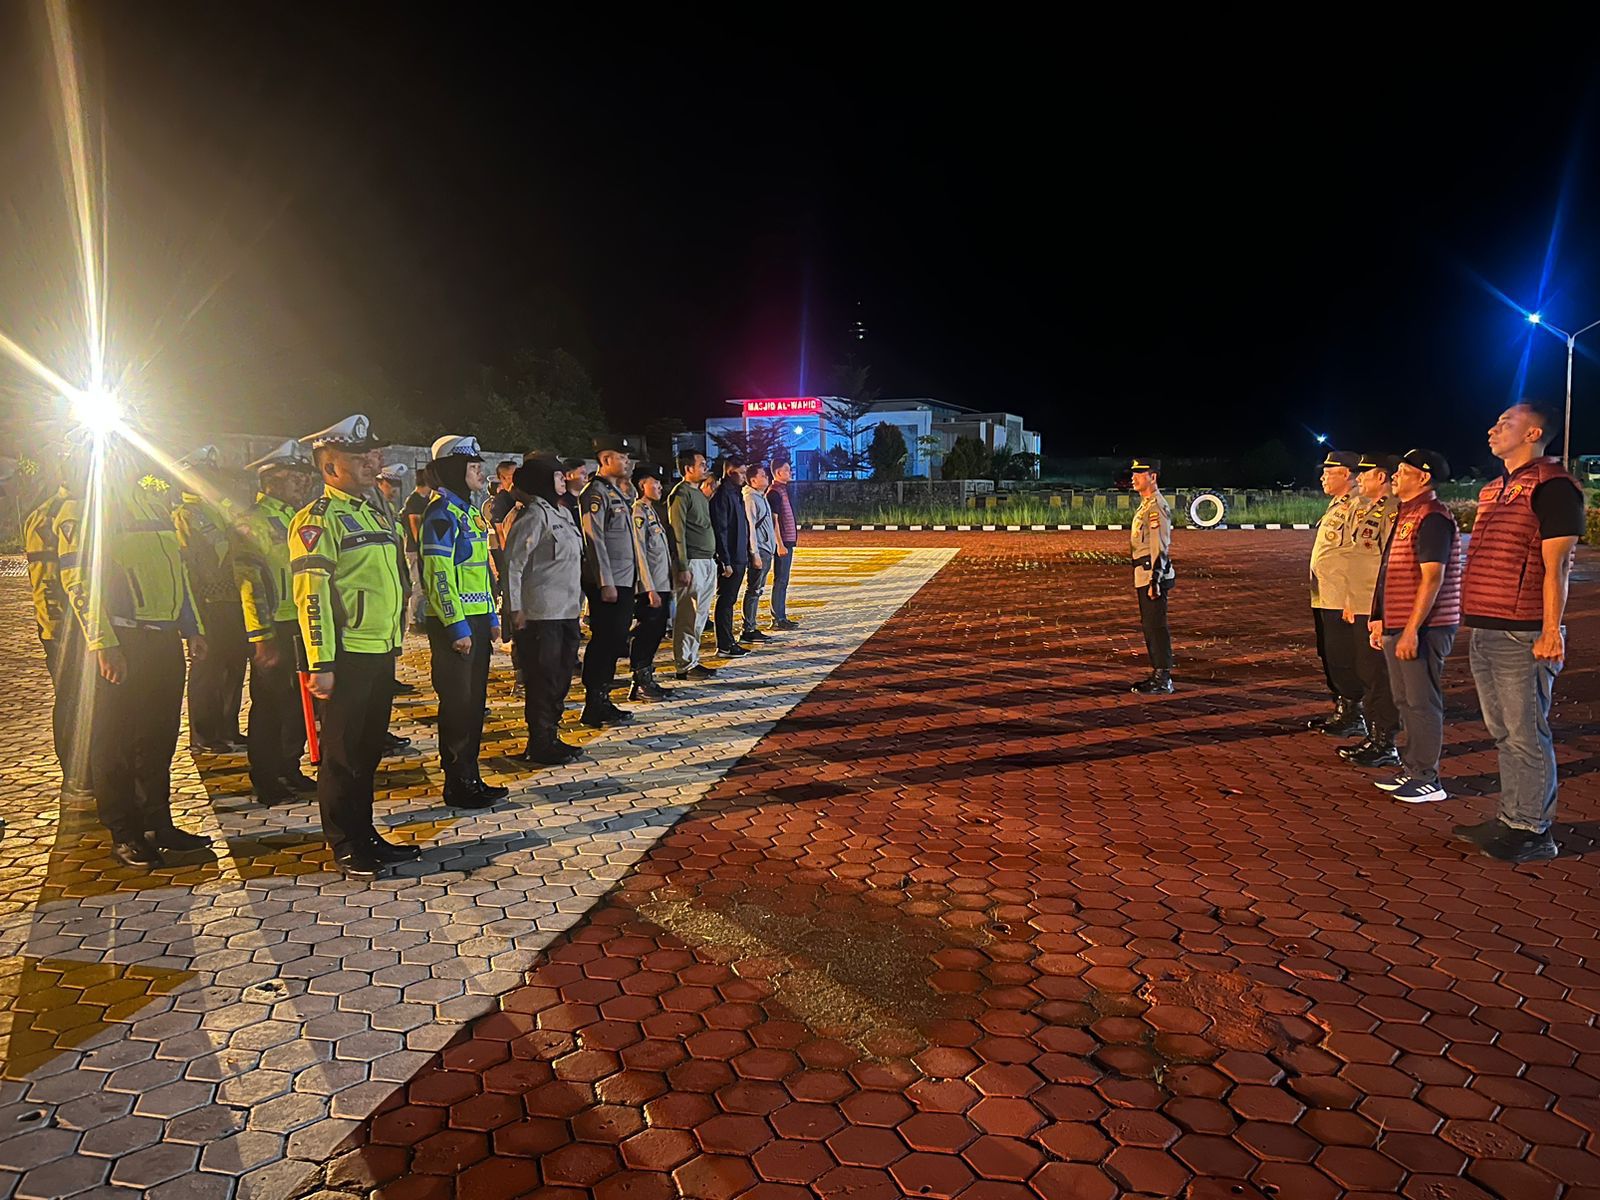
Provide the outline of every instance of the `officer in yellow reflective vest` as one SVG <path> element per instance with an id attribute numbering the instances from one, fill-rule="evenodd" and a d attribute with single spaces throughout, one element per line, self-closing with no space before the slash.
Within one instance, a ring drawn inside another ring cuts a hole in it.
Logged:
<path id="1" fill-rule="evenodd" d="M 378 836 L 372 817 L 374 776 L 382 755 L 393 693 L 395 659 L 402 646 L 401 616 L 404 596 L 395 555 L 395 530 L 364 497 L 373 486 L 379 464 L 369 452 L 385 445 L 373 437 L 369 418 L 359 413 L 301 441 L 309 445 L 324 488 L 321 497 L 296 514 L 289 528 L 288 543 L 295 606 L 306 655 L 311 691 L 323 701 L 318 796 L 324 833 L 338 866 L 349 878 L 372 879 L 385 864 L 418 858 L 415 848 L 392 845 Z"/>
<path id="2" fill-rule="evenodd" d="M 498 637 L 498 616 L 490 575 L 487 523 L 471 495 L 484 487 L 483 461 L 476 438 L 450 435 L 437 439 L 432 448 L 436 491 L 421 522 L 420 555 L 427 612 L 426 625 L 431 650 L 432 682 L 439 699 L 439 750 L 445 781 L 445 803 L 465 808 L 483 808 L 510 794 L 506 788 L 487 785 L 480 776 L 479 757 L 492 643 Z"/>
<path id="3" fill-rule="evenodd" d="M 259 489 L 254 506 L 238 522 L 241 547 L 235 557 L 237 585 L 247 638 L 252 649 L 250 680 L 251 702 L 247 738 L 250 778 L 258 799 L 267 804 L 291 801 L 296 793 L 315 791 L 318 784 L 299 769 L 306 738 L 297 678 L 298 650 L 297 616 L 291 579 L 288 536 L 298 508 L 308 500 L 316 467 L 300 443 L 290 439 L 247 467 L 257 472 Z"/>
<path id="4" fill-rule="evenodd" d="M 163 864 L 163 851 L 198 849 L 210 840 L 175 828 L 170 807 L 170 769 L 179 731 L 185 679 L 184 638 L 197 661 L 205 656 L 205 640 L 167 502 L 148 471 L 150 464 L 127 442 L 108 436 L 102 450 L 98 479 L 91 478 L 83 495 L 67 498 L 56 516 L 61 582 L 99 673 L 94 685 L 90 740 L 92 782 L 99 818 L 112 837 L 112 854 L 126 865 L 146 868 Z"/>
<path id="5" fill-rule="evenodd" d="M 190 749 L 199 754 L 230 754 L 244 749 L 239 720 L 248 651 L 234 561 L 237 536 L 232 526 L 238 513 L 234 502 L 222 493 L 220 451 L 211 444 L 184 456 L 172 474 L 180 489 L 180 501 L 172 516 L 196 601 L 207 635 L 208 655 L 191 670 L 188 685 Z"/>
<path id="6" fill-rule="evenodd" d="M 38 634 L 53 684 L 52 726 L 54 749 L 62 772 L 63 788 L 75 793 L 89 793 L 88 738 L 75 735 L 89 726 L 88 709 L 81 704 L 89 679 L 82 636 L 61 583 L 59 566 L 60 514 L 74 493 L 81 495 L 86 478 L 87 456 L 70 452 L 62 458 L 63 481 L 54 493 L 28 515 L 23 524 L 23 541 Z"/>

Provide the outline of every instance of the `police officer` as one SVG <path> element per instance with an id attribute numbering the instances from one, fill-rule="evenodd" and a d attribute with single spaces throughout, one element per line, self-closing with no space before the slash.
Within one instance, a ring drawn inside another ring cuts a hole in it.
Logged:
<path id="1" fill-rule="evenodd" d="M 65 790 L 81 793 L 89 792 L 88 740 L 74 734 L 88 725 L 87 713 L 80 713 L 80 700 L 87 684 L 84 642 L 61 583 L 59 561 L 61 534 L 58 517 L 72 495 L 81 495 L 87 479 L 88 460 L 86 450 L 70 447 L 62 458 L 63 482 L 24 521 L 22 534 L 38 635 L 53 685 L 52 726 L 54 747 Z"/>
<path id="2" fill-rule="evenodd" d="M 1132 692 L 1144 694 L 1166 694 L 1174 691 L 1172 679 L 1173 657 L 1168 619 L 1168 595 L 1176 577 L 1170 555 L 1172 524 L 1170 506 L 1159 490 L 1160 461 L 1152 458 L 1133 458 L 1131 465 L 1131 487 L 1142 499 L 1131 524 L 1131 555 L 1134 571 L 1134 587 L 1140 610 L 1142 628 L 1152 667 L 1150 675 L 1130 688 Z"/>
<path id="3" fill-rule="evenodd" d="M 622 488 L 631 467 L 625 444 L 619 437 L 595 440 L 599 469 L 579 499 L 584 546 L 583 583 L 589 607 L 591 636 L 583 661 L 584 707 L 580 721 L 593 728 L 630 721 L 633 715 L 617 707 L 610 699 L 617 659 L 625 653 L 630 625 L 635 609 L 635 590 L 638 574 L 632 507 Z"/>
<path id="4" fill-rule="evenodd" d="M 377 466 L 368 452 L 384 445 L 374 438 L 368 418 L 358 413 L 301 441 L 309 444 L 324 488 L 321 496 L 293 517 L 288 540 L 295 603 L 309 671 L 309 687 L 323 703 L 318 798 L 324 833 L 337 864 L 349 878 L 372 879 L 384 864 L 419 858 L 416 848 L 392 845 L 379 837 L 372 821 L 374 775 L 382 755 L 393 692 L 395 658 L 401 649 L 403 593 L 394 551 L 395 531 L 364 497 L 375 481 Z"/>
<path id="5" fill-rule="evenodd" d="M 404 544 L 404 531 L 400 515 L 401 498 L 408 469 L 404 463 L 391 463 L 382 466 L 378 473 L 376 484 L 369 498 L 376 508 L 397 531 L 397 559 L 408 610 L 412 592 L 421 586 L 420 578 L 413 578 L 410 567 L 410 557 Z M 397 695 L 411 694 L 416 690 L 413 685 L 396 680 L 395 691 Z"/>
<path id="6" fill-rule="evenodd" d="M 192 850 L 208 845 L 210 840 L 175 828 L 170 807 L 170 767 L 179 732 L 185 680 L 184 639 L 197 662 L 205 658 L 206 644 L 170 511 L 163 494 L 144 483 L 151 465 L 124 440 L 108 436 L 102 448 L 99 498 L 91 510 L 76 494 L 65 499 L 56 517 L 61 582 L 97 667 L 90 730 L 91 775 L 99 818 L 111 835 L 113 856 L 130 867 L 161 866 L 164 850 Z"/>
<path id="7" fill-rule="evenodd" d="M 1355 669 L 1362 685 L 1362 705 L 1369 734 L 1360 744 L 1338 748 L 1339 756 L 1364 768 L 1398 766 L 1400 761 L 1394 741 L 1400 724 L 1390 687 L 1387 668 L 1382 651 L 1371 646 L 1368 631 L 1383 551 L 1394 528 L 1398 506 L 1391 483 L 1399 458 L 1387 454 L 1367 454 L 1360 457 L 1357 480 L 1358 499 L 1350 510 L 1350 532 L 1339 554 L 1346 598 L 1341 622 L 1355 634 L 1353 649 Z"/>
<path id="8" fill-rule="evenodd" d="M 484 487 L 483 461 L 476 437 L 445 435 L 434 442 L 432 448 L 436 492 L 423 517 L 420 536 L 423 579 L 428 615 L 426 622 L 431 651 L 432 682 L 439 699 L 439 751 L 445 779 L 445 803 L 466 808 L 483 808 L 510 794 L 507 788 L 487 785 L 480 776 L 479 759 L 490 659 L 500 623 L 491 580 L 487 523 L 471 496 Z"/>
<path id="9" fill-rule="evenodd" d="M 1348 561 L 1344 554 L 1353 530 L 1353 517 L 1359 497 L 1355 489 L 1355 473 L 1361 456 L 1348 451 L 1329 451 L 1321 467 L 1322 491 L 1331 498 L 1318 524 L 1311 553 L 1309 579 L 1317 648 L 1335 708 L 1332 713 L 1309 720 L 1307 728 L 1337 737 L 1364 737 L 1368 731 L 1361 712 L 1362 682 L 1356 668 L 1355 642 L 1360 632 L 1344 621 L 1347 593 L 1344 571 Z"/>
<path id="10" fill-rule="evenodd" d="M 317 783 L 299 769 L 307 740 L 297 672 L 299 655 L 296 609 L 290 569 L 289 528 L 313 486 L 315 467 L 301 444 L 290 439 L 246 467 L 257 471 L 258 491 L 254 505 L 237 523 L 242 535 L 236 557 L 236 573 L 246 636 L 252 649 L 247 747 L 252 788 L 263 803 L 280 803 L 293 799 L 296 793 L 316 791 Z"/>
<path id="11" fill-rule="evenodd" d="M 644 465 L 633 471 L 633 481 L 637 496 L 632 506 L 638 568 L 630 660 L 633 681 L 629 694 L 630 701 L 667 699 L 671 691 L 656 683 L 654 659 L 666 632 L 673 581 L 671 538 L 656 506 L 665 492 L 660 468 Z"/>
<path id="12" fill-rule="evenodd" d="M 249 655 L 234 560 L 233 512 L 231 502 L 220 493 L 220 453 L 215 445 L 208 445 L 190 453 L 175 465 L 181 500 L 172 517 L 207 638 L 207 656 L 192 669 L 187 686 L 191 751 L 206 754 L 232 754 L 245 748 L 239 722 L 246 663 Z"/>

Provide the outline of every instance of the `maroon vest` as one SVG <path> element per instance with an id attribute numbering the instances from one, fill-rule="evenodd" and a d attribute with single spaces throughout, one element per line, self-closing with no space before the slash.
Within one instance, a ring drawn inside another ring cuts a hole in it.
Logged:
<path id="1" fill-rule="evenodd" d="M 1455 519 L 1446 506 L 1435 497 L 1426 499 L 1420 498 L 1401 505 L 1388 549 L 1384 574 L 1382 623 L 1386 633 L 1402 630 L 1408 622 L 1421 579 L 1421 566 L 1415 555 L 1415 537 L 1424 518 L 1435 513 L 1445 516 L 1455 529 Z M 1460 625 L 1462 559 L 1458 532 L 1453 538 L 1449 558 L 1445 561 L 1441 587 L 1424 625 L 1430 627 Z"/>
<path id="2" fill-rule="evenodd" d="M 1576 488 L 1581 487 L 1554 456 L 1536 459 L 1512 474 L 1493 481 L 1482 489 L 1467 556 L 1467 565 L 1463 583 L 1462 610 L 1468 616 L 1529 623 L 1541 621 L 1543 614 L 1542 590 L 1545 572 L 1538 516 L 1532 506 L 1533 490 L 1546 481 L 1563 480 Z"/>

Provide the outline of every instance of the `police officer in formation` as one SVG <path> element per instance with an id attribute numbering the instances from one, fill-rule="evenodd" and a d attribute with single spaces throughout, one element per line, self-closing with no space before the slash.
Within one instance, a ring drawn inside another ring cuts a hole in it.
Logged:
<path id="1" fill-rule="evenodd" d="M 185 641 L 195 662 L 205 660 L 205 635 L 169 506 L 148 475 L 154 465 L 122 437 L 107 435 L 102 442 L 99 495 L 69 495 L 60 505 L 53 525 L 60 581 L 95 665 L 90 738 L 90 770 L 99 819 L 111 835 L 113 856 L 127 866 L 147 868 L 164 863 L 164 852 L 196 849 L 210 844 L 207 838 L 177 829 L 172 818 L 170 769 L 180 727 L 185 680 Z"/>
<path id="2" fill-rule="evenodd" d="M 288 540 L 295 601 L 313 694 L 323 702 L 318 797 L 323 831 L 339 867 L 351 878 L 370 879 L 386 864 L 419 858 L 416 848 L 394 845 L 379 837 L 373 822 L 374 779 L 383 751 L 393 694 L 395 661 L 402 647 L 403 590 L 395 557 L 395 530 L 365 497 L 379 469 L 369 451 L 382 448 L 365 416 L 357 414 L 307 438 L 323 487 L 321 496 L 294 516 Z"/>
<path id="3" fill-rule="evenodd" d="M 1395 456 L 1377 453 L 1360 456 L 1357 466 L 1357 500 L 1350 510 L 1348 533 L 1338 554 L 1340 561 L 1338 572 L 1345 595 L 1342 623 L 1352 633 L 1354 665 L 1362 687 L 1361 708 L 1368 734 L 1360 743 L 1340 747 L 1337 754 L 1356 765 L 1366 767 L 1396 767 L 1400 761 L 1394 740 L 1400 726 L 1383 653 L 1371 645 L 1368 630 L 1384 551 L 1394 527 L 1398 506 L 1391 483 L 1399 460 Z"/>
<path id="4" fill-rule="evenodd" d="M 1142 499 L 1130 526 L 1134 583 L 1144 637 L 1152 668 L 1148 677 L 1134 684 L 1130 691 L 1143 694 L 1165 694 L 1173 692 L 1172 670 L 1174 664 L 1168 617 L 1168 596 L 1176 578 L 1170 552 L 1172 527 L 1171 509 L 1159 488 L 1160 461 L 1153 458 L 1134 458 L 1131 463 L 1131 487 Z"/>
<path id="5" fill-rule="evenodd" d="M 632 475 L 636 496 L 632 506 L 632 518 L 638 567 L 633 624 L 629 650 L 632 681 L 628 698 L 632 701 L 659 701 L 669 697 L 670 691 L 656 682 L 654 660 L 666 632 L 673 586 L 671 538 L 656 506 L 664 494 L 664 485 L 658 468 L 646 465 L 636 469 Z"/>
<path id="6" fill-rule="evenodd" d="M 510 794 L 507 788 L 488 785 L 481 777 L 479 760 L 490 660 L 499 629 L 498 609 L 491 580 L 487 523 L 471 497 L 484 486 L 483 460 L 476 438 L 447 435 L 436 440 L 432 448 L 436 492 L 424 514 L 421 529 L 421 560 L 428 611 L 426 623 L 431 650 L 432 682 L 439 701 L 439 745 L 446 803 L 457 807 L 483 808 Z"/>
<path id="7" fill-rule="evenodd" d="M 1311 553 L 1309 580 L 1317 650 L 1334 708 L 1330 714 L 1308 721 L 1308 727 L 1335 737 L 1362 737 L 1368 732 L 1361 712 L 1362 683 L 1356 669 L 1355 641 L 1359 632 L 1343 621 L 1347 598 L 1344 551 L 1352 533 L 1352 519 L 1359 497 L 1355 489 L 1355 473 L 1361 457 L 1356 453 L 1335 450 L 1327 453 L 1321 468 L 1321 486 L 1330 501 L 1318 524 Z"/>
<path id="8" fill-rule="evenodd" d="M 77 443 L 66 448 L 61 458 L 62 483 L 24 519 L 22 534 L 37 631 L 53 687 L 52 720 L 53 743 L 65 790 L 82 794 L 89 791 L 89 742 L 79 732 L 89 728 L 88 709 L 82 702 L 88 677 L 83 635 L 61 583 L 59 553 L 62 536 L 59 519 L 69 500 L 83 495 L 88 476 L 88 448 Z"/>
<path id="9" fill-rule="evenodd" d="M 203 754 L 230 754 L 245 749 L 239 723 L 246 665 L 249 655 L 236 568 L 232 505 L 221 492 L 220 453 L 216 446 L 207 444 L 177 462 L 175 474 L 180 486 L 180 501 L 172 516 L 199 612 L 207 634 L 207 656 L 191 669 L 188 685 L 188 706 L 191 750 Z"/>
<path id="10" fill-rule="evenodd" d="M 583 660 L 584 705 L 581 722 L 594 728 L 631 721 L 633 715 L 617 707 L 611 700 L 616 661 L 625 653 L 630 625 L 635 612 L 635 593 L 638 580 L 632 505 L 622 486 L 629 474 L 629 456 L 621 438 L 597 439 L 598 472 L 578 498 L 584 544 L 583 585 L 589 608 L 590 638 Z"/>
<path id="11" fill-rule="evenodd" d="M 316 468 L 302 444 L 290 439 L 246 467 L 257 472 L 258 488 L 254 504 L 239 520 L 238 585 L 246 636 L 252 650 L 247 748 L 252 789 L 263 804 L 283 803 L 317 789 L 317 782 L 304 774 L 299 766 L 307 743 L 298 679 L 300 653 L 296 609 L 290 567 L 289 530 L 299 508 L 310 499 Z"/>

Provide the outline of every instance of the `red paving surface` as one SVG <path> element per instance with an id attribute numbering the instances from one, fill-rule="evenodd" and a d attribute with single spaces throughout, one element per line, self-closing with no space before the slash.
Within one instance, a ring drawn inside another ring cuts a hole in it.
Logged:
<path id="1" fill-rule="evenodd" d="M 1084 550 L 1122 551 L 1115 535 L 960 536 L 960 556 L 766 739 L 503 1002 L 396 1095 L 328 1167 L 326 1185 L 402 1198 L 904 1197 L 1106 1200 L 1119 1196 L 1584 1200 L 1600 1199 L 1600 973 L 1586 966 L 1600 925 L 1600 853 L 1586 854 L 1600 803 L 1594 772 L 1600 615 L 1591 585 L 1578 585 L 1556 723 L 1565 765 L 1563 859 L 1518 870 L 1467 854 L 1447 834 L 1484 804 L 1469 798 L 1419 809 L 1388 802 L 1302 723 L 1321 707 L 1302 585 L 1305 534 L 1180 535 L 1174 612 L 1181 693 L 1140 703 L 1123 691 L 1141 663 L 1126 569 L 1089 560 Z M 1475 716 L 1463 642 L 1451 664 L 1447 780 L 1463 791 L 1493 791 L 1492 750 Z"/>

